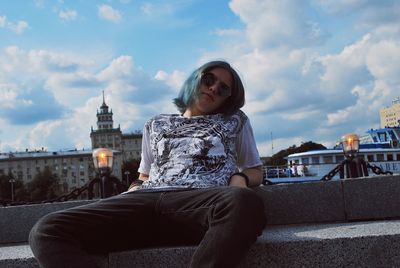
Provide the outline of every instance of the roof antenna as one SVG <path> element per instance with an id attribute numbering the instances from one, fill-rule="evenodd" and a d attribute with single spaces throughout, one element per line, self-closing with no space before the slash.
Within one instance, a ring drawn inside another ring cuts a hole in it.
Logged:
<path id="1" fill-rule="evenodd" d="M 103 104 L 105 104 L 105 101 L 104 90 L 102 91 L 103 97 Z"/>
<path id="2" fill-rule="evenodd" d="M 271 144 L 272 156 L 274 154 L 274 150 L 273 139 L 273 135 L 272 130 L 270 134 L 271 134 Z"/>

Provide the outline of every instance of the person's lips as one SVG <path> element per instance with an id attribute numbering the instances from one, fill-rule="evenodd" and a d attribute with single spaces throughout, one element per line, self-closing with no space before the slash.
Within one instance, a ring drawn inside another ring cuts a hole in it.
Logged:
<path id="1" fill-rule="evenodd" d="M 213 96 L 211 94 L 203 92 L 202 94 L 207 95 L 205 96 L 209 96 L 207 97 L 209 98 L 214 102 L 215 101 Z"/>

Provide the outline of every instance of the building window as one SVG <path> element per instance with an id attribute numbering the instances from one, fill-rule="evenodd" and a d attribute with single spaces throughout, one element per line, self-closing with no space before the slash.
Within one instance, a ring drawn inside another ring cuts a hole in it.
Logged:
<path id="1" fill-rule="evenodd" d="M 319 157 L 312 157 L 312 164 L 319 164 Z"/>
<path id="2" fill-rule="evenodd" d="M 393 155 L 391 154 L 387 154 L 387 161 L 393 161 Z"/>
<path id="3" fill-rule="evenodd" d="M 336 158 L 336 163 L 340 163 L 340 162 L 344 161 L 344 156 L 342 155 L 337 155 Z"/>
<path id="4" fill-rule="evenodd" d="M 309 158 L 302 158 L 301 161 L 302 159 L 302 164 L 309 164 Z"/>
<path id="5" fill-rule="evenodd" d="M 369 154 L 371 155 L 367 155 L 367 161 L 370 162 L 374 162 L 374 155 Z"/>
<path id="6" fill-rule="evenodd" d="M 384 161 L 384 154 L 378 154 L 376 155 L 377 157 L 377 161 Z"/>
<path id="7" fill-rule="evenodd" d="M 397 157 L 396 160 L 400 161 L 400 154 L 397 154 L 396 157 Z"/>
<path id="8" fill-rule="evenodd" d="M 323 156 L 323 162 L 327 164 L 333 163 L 333 156 Z"/>

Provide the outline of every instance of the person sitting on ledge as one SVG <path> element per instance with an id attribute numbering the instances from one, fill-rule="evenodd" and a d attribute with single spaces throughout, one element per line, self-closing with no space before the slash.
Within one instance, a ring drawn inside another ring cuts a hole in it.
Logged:
<path id="1" fill-rule="evenodd" d="M 243 85 L 237 73 L 226 61 L 213 61 L 205 64 L 194 71 L 184 83 L 178 96 L 174 102 L 181 114 L 163 114 L 153 117 L 145 124 L 143 132 L 142 153 L 138 180 L 134 181 L 127 192 L 89 204 L 51 213 L 40 219 L 31 230 L 29 238 L 30 247 L 41 267 L 96 267 L 93 254 L 142 248 L 172 246 L 198 245 L 191 259 L 190 267 L 237 267 L 251 246 L 262 232 L 266 223 L 263 202 L 251 187 L 259 186 L 262 181 L 262 163 L 258 153 L 249 119 L 240 109 L 244 104 L 245 95 Z"/>

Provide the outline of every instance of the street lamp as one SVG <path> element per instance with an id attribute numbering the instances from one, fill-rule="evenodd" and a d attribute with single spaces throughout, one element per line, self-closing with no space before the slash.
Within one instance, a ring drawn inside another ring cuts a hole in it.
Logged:
<path id="1" fill-rule="evenodd" d="M 356 157 L 358 153 L 359 149 L 360 140 L 357 134 L 350 133 L 343 136 L 342 135 L 341 141 L 343 149 L 344 154 L 347 158 Z"/>
<path id="2" fill-rule="evenodd" d="M 125 171 L 124 173 L 126 176 L 126 185 L 129 186 L 129 178 L 130 172 L 129 171 Z"/>
<path id="3" fill-rule="evenodd" d="M 13 178 L 12 177 L 9 181 L 11 184 L 11 199 L 13 203 L 14 201 L 14 183 L 17 181 Z"/>
<path id="4" fill-rule="evenodd" d="M 99 148 L 94 150 L 92 154 L 93 158 L 94 166 L 97 172 L 100 174 L 101 178 L 101 197 L 104 198 L 111 196 L 113 191 L 113 186 L 111 178 L 110 180 L 110 175 L 112 171 L 113 161 L 113 151 L 107 148 Z"/>
<path id="5" fill-rule="evenodd" d="M 334 169 L 330 171 L 327 175 L 323 176 L 321 180 L 325 181 L 330 180 L 339 172 L 341 179 L 345 178 L 349 178 L 368 177 L 368 171 L 367 164 L 364 159 L 358 156 L 359 149 L 360 145 L 360 140 L 358 135 L 353 133 L 348 133 L 350 134 L 343 135 L 341 139 L 341 144 L 345 158 L 342 162 L 337 165 Z"/>

